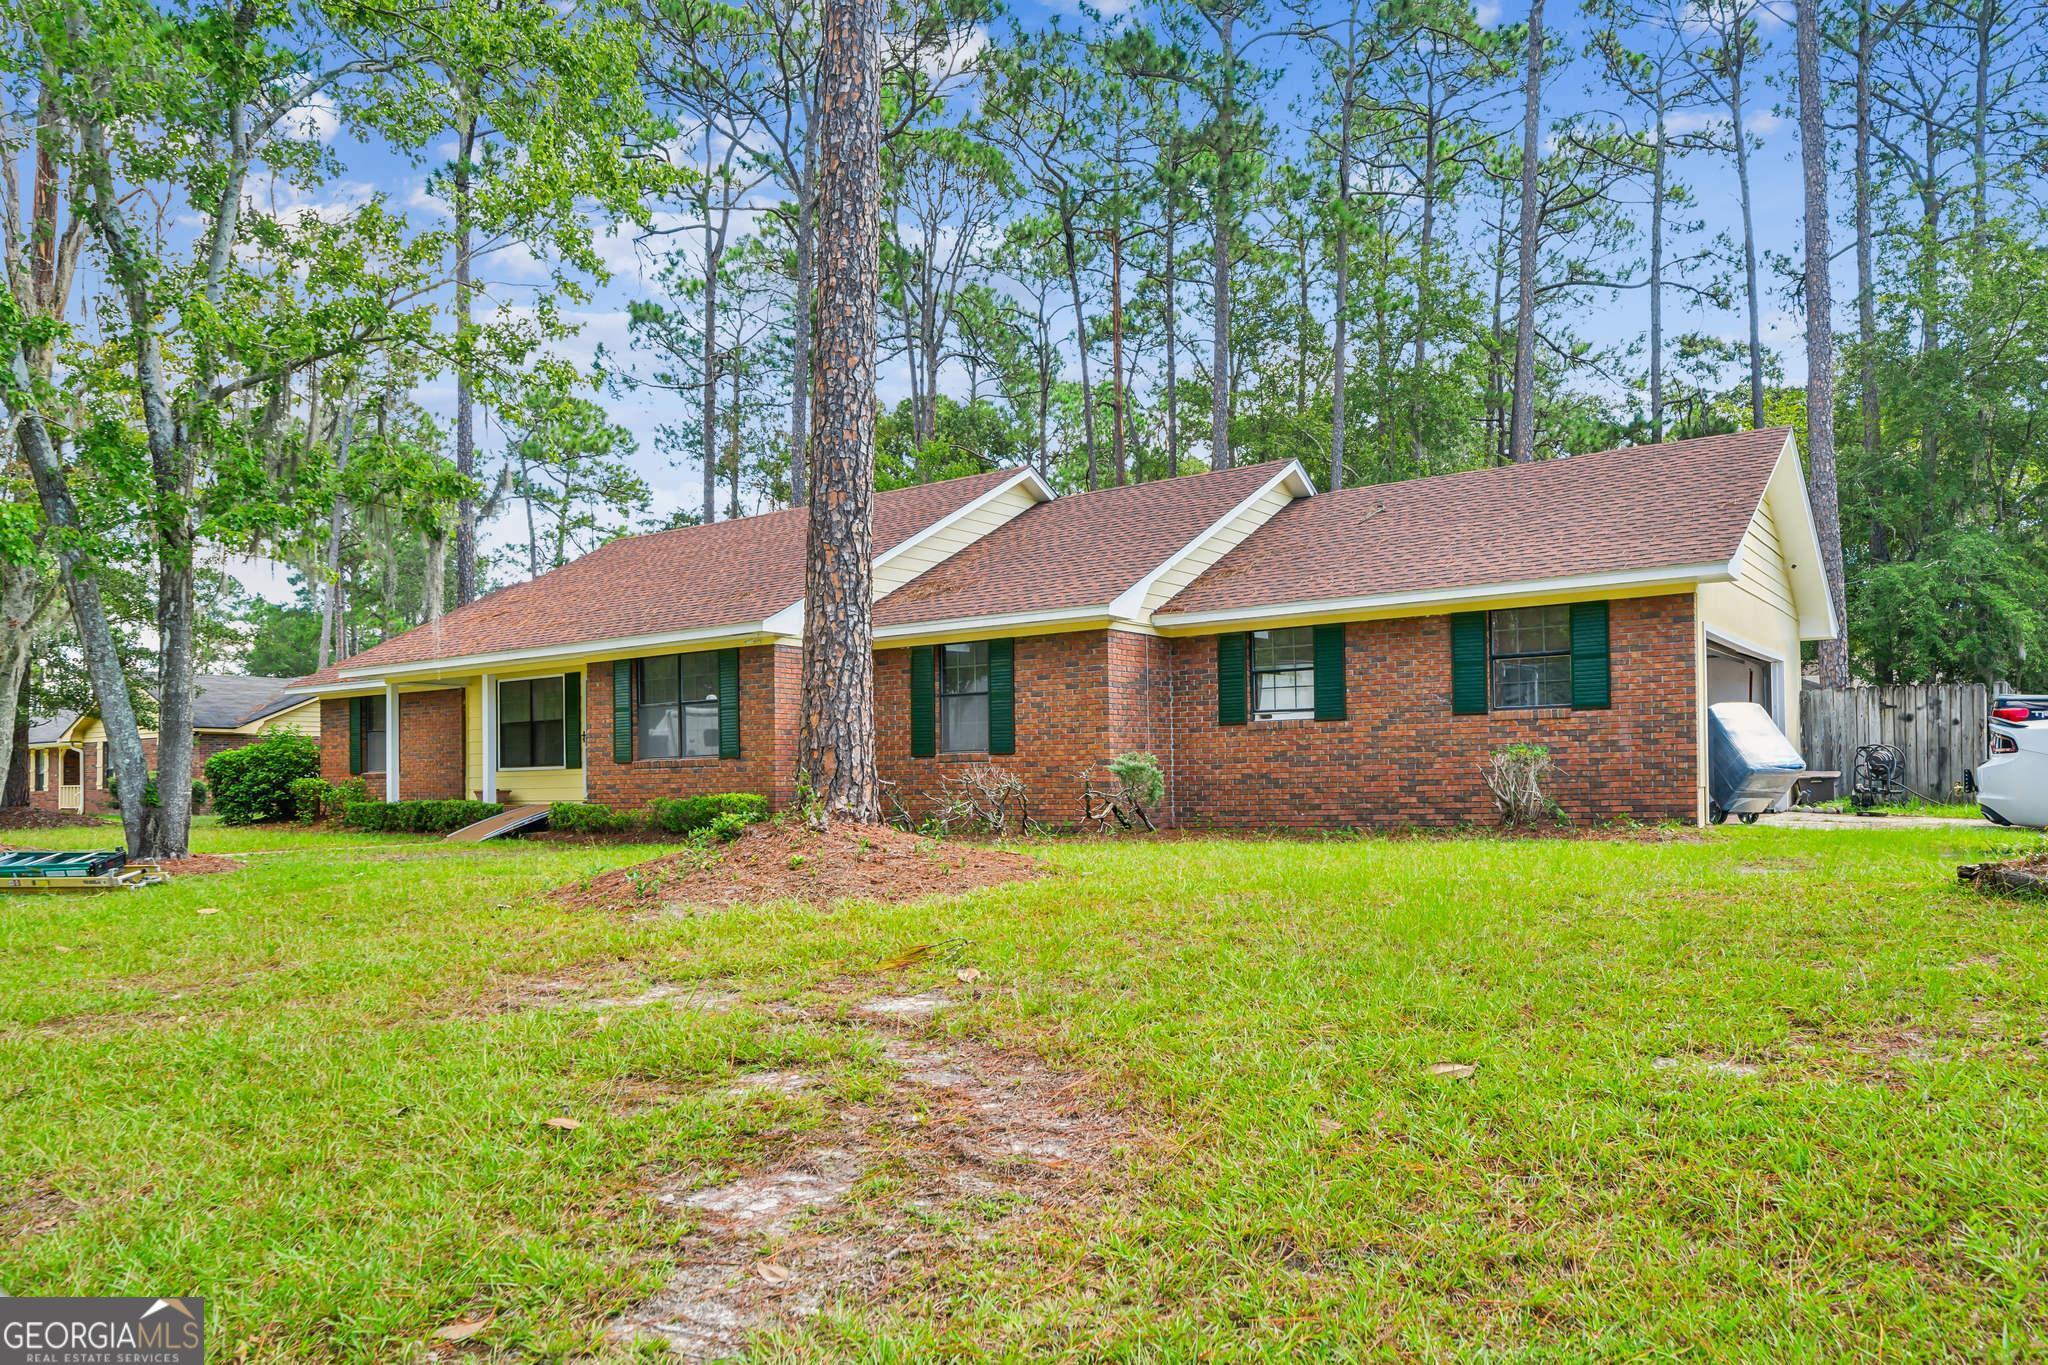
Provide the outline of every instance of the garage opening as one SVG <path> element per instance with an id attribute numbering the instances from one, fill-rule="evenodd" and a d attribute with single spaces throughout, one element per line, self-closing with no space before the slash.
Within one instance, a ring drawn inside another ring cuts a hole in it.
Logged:
<path id="1" fill-rule="evenodd" d="M 1709 705 L 1727 702 L 1753 702 L 1764 707 L 1782 728 L 1784 719 L 1777 706 L 1772 663 L 1710 641 L 1707 652 Z"/>

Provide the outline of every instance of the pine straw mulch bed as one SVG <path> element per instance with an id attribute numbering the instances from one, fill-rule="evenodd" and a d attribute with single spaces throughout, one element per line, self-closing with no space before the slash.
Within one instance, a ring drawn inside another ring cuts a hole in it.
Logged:
<path id="1" fill-rule="evenodd" d="M 40 809 L 33 807 L 0 807 L 0 830 L 64 829 L 108 825 L 112 824 L 102 816 Z"/>
<path id="2" fill-rule="evenodd" d="M 1958 868 L 1958 878 L 1987 892 L 2026 893 L 2048 896 L 2048 852 L 2005 861 L 1966 865 Z"/>
<path id="3" fill-rule="evenodd" d="M 793 820 L 756 824 L 731 843 L 676 853 L 604 874 L 560 892 L 554 899 L 571 908 L 657 911 L 672 905 L 715 907 L 794 900 L 821 905 L 848 898 L 890 903 L 968 891 L 1045 875 L 1048 870 L 1034 858 L 990 847 L 928 838 L 889 827 L 835 825 L 824 832 Z"/>
<path id="4" fill-rule="evenodd" d="M 216 874 L 240 870 L 243 864 L 239 858 L 216 854 L 189 854 L 185 857 L 170 859 L 140 859 L 131 861 L 138 865 L 152 867 L 172 877 Z"/>

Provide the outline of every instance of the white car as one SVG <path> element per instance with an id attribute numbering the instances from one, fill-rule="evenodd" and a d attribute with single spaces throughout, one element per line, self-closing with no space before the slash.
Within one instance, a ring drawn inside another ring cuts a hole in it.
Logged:
<path id="1" fill-rule="evenodd" d="M 2048 697 L 1997 697 L 1989 722 L 1990 758 L 1976 769 L 1975 776 L 1981 812 L 1995 824 L 2048 828 Z"/>

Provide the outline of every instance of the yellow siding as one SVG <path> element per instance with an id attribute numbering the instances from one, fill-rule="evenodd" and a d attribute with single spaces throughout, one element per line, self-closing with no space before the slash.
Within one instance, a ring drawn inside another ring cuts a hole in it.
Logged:
<path id="1" fill-rule="evenodd" d="M 500 770 L 498 781 L 498 799 L 508 804 L 585 800 L 585 770 L 579 768 Z M 465 685 L 465 791 L 472 794 L 481 790 L 483 769 L 482 678 L 470 678 Z M 492 675 L 498 681 L 554 676 L 574 671 L 583 679 L 583 696 L 588 696 L 588 680 L 582 665 L 518 669 Z M 584 717 L 576 716 L 572 721 L 581 726 Z M 585 734 L 585 752 L 591 737 Z"/>
<path id="2" fill-rule="evenodd" d="M 317 740 L 321 732 L 320 717 L 321 707 L 318 700 L 268 718 L 259 724 L 258 733 L 265 734 L 288 730 Z"/>
<path id="3" fill-rule="evenodd" d="M 1140 607 L 1140 619 L 1148 619 L 1151 613 L 1160 609 L 1177 593 L 1236 546 L 1293 499 L 1293 493 L 1284 485 L 1270 489 L 1207 537 L 1203 542 L 1155 581 Z"/>
<path id="4" fill-rule="evenodd" d="M 1036 499 L 1026 487 L 1018 484 L 925 540 L 875 567 L 874 597 L 879 599 L 1007 522 L 1036 503 Z"/>
<path id="5" fill-rule="evenodd" d="M 1702 584 L 1699 590 L 1700 615 L 1704 632 L 1739 650 L 1761 654 L 1777 666 L 1777 693 L 1783 713 L 1779 718 L 1786 733 L 1797 745 L 1800 725 L 1799 628 L 1786 559 L 1768 500 L 1760 506 L 1745 537 L 1738 576 L 1733 582 Z M 1701 656 L 1702 680 L 1705 668 L 1703 647 Z"/>

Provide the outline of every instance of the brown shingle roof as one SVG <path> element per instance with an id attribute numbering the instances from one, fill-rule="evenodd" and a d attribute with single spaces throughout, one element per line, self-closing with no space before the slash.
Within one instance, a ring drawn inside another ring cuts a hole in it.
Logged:
<path id="1" fill-rule="evenodd" d="M 1725 562 L 1735 555 L 1790 433 L 1782 428 L 1686 440 L 1332 492 L 1289 504 L 1168 602 L 1161 615 L 1257 608 L 1279 604 L 1524 582 L 1600 573 Z"/>
<path id="2" fill-rule="evenodd" d="M 1107 605 L 1273 478 L 1285 464 L 1270 463 L 1066 496 L 1034 506 L 877 602 L 876 627 Z"/>
<path id="3" fill-rule="evenodd" d="M 337 681 L 339 669 L 371 668 L 739 625 L 762 620 L 802 598 L 807 511 L 787 509 L 745 518 L 619 539 L 537 579 L 509 586 L 297 682 L 302 687 Z M 874 501 L 873 547 L 878 554 L 892 548 L 1012 477 L 1012 469 L 880 493 Z"/>

